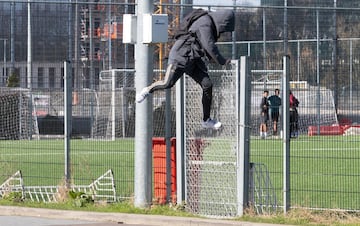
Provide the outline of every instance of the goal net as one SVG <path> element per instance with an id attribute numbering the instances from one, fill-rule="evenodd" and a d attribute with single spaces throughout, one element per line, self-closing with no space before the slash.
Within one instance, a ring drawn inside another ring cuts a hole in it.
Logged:
<path id="1" fill-rule="evenodd" d="M 328 126 L 333 125 L 338 125 L 338 120 L 334 100 L 333 93 L 331 90 L 324 87 L 317 87 L 309 85 L 306 89 L 294 89 L 294 93 L 300 102 L 298 109 L 299 117 L 299 132 L 302 134 L 308 134 L 309 126 L 319 126 L 324 125 Z"/>
<path id="2" fill-rule="evenodd" d="M 135 120 L 130 120 L 134 118 L 135 110 L 134 70 L 120 69 L 113 69 L 113 70 L 100 71 L 99 82 L 99 90 L 96 95 L 96 107 L 94 117 L 94 122 L 92 126 L 92 138 L 101 139 L 114 139 L 117 137 L 125 137 L 132 133 L 131 129 L 135 126 L 130 124 Z"/>
<path id="3" fill-rule="evenodd" d="M 34 136 L 40 135 L 39 134 L 36 115 L 33 108 L 34 102 L 30 92 L 25 89 L 12 89 L 2 88 L 0 94 L 0 139 L 6 140 L 30 139 Z"/>

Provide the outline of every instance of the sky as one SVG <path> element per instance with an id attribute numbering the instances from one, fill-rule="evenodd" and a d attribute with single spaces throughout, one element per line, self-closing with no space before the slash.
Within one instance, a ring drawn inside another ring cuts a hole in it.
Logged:
<path id="1" fill-rule="evenodd" d="M 234 0 L 198 0 L 193 0 L 193 4 L 196 5 L 220 5 L 218 6 L 225 5 L 232 5 L 234 4 Z M 257 6 L 260 5 L 260 0 L 236 0 L 237 5 L 253 5 Z"/>

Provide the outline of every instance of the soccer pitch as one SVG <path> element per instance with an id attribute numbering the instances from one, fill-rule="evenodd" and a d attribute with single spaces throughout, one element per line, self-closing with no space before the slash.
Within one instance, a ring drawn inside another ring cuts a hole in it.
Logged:
<path id="1" fill-rule="evenodd" d="M 359 146 L 360 140 L 359 136 L 301 136 L 300 138 L 291 140 L 290 147 L 291 204 L 297 206 L 316 208 L 337 208 L 355 210 L 360 206 L 360 169 L 359 165 L 360 159 Z M 73 183 L 77 185 L 85 185 L 89 184 L 108 170 L 112 169 L 114 173 L 117 195 L 123 197 L 132 197 L 134 188 L 134 140 L 129 138 L 112 141 L 77 139 L 71 140 L 70 160 L 71 164 L 71 175 Z M 65 165 L 64 140 L 0 140 L 0 184 L 18 170 L 22 171 L 25 186 L 35 186 L 57 185 L 61 183 L 64 175 Z M 230 186 L 237 186 L 235 180 L 236 165 L 228 166 L 236 162 L 236 149 L 234 149 L 234 142 L 227 139 L 201 138 L 206 141 L 202 154 L 201 161 L 222 161 L 230 164 L 219 165 L 208 167 L 208 177 L 212 179 L 205 182 L 206 165 L 200 169 L 203 174 L 201 183 L 213 183 L 203 185 L 215 187 L 225 181 L 229 181 Z M 251 139 L 250 146 L 250 162 L 264 164 L 268 170 L 273 188 L 276 194 L 278 205 L 282 205 L 283 173 L 283 141 L 279 139 Z"/>
<path id="2" fill-rule="evenodd" d="M 359 188 L 360 182 L 359 178 L 360 174 L 359 162 L 360 158 L 359 147 L 360 140 L 358 136 L 324 136 L 308 137 L 306 136 L 299 139 L 292 139 L 290 145 L 290 163 L 291 201 L 293 205 L 313 207 L 316 208 L 337 208 L 354 210 L 359 208 Z M 265 145 L 258 143 L 252 145 L 251 156 L 251 161 L 264 163 L 270 172 L 274 186 L 278 193 L 279 200 L 282 200 L 281 190 L 282 192 L 283 163 L 283 149 L 282 142 L 269 142 L 263 141 Z"/>
<path id="3" fill-rule="evenodd" d="M 70 157 L 71 178 L 73 183 L 77 185 L 88 185 L 111 168 L 114 173 L 114 177 L 118 196 L 125 197 L 130 197 L 133 192 L 134 170 L 134 143 L 133 139 L 125 139 L 113 141 L 85 140 L 78 139 L 71 140 Z M 65 163 L 64 140 L 20 140 L 16 141 L 0 141 L 1 152 L 0 159 L 0 170 L 1 168 L 0 183 L 18 170 L 22 171 L 25 186 L 38 186 L 57 185 L 62 184 L 65 170 Z"/>
<path id="4" fill-rule="evenodd" d="M 312 137 L 302 136 L 297 139 L 291 139 L 290 146 L 290 189 L 291 205 L 299 207 L 354 210 L 358 210 L 360 203 L 360 182 L 359 178 L 360 174 L 359 162 L 360 158 L 359 147 L 360 139 L 356 136 L 316 136 Z M 202 178 L 197 182 L 193 182 L 194 191 L 201 197 L 202 201 L 209 203 L 228 203 L 227 207 L 236 206 L 236 152 L 234 149 L 235 140 L 231 142 L 219 139 L 213 139 L 206 142 L 201 161 L 193 161 L 202 166 L 197 166 L 201 171 L 201 175 L 196 173 L 196 178 Z M 270 138 L 265 140 L 257 139 L 252 138 L 250 144 L 250 162 L 265 166 L 267 170 L 271 185 L 270 187 L 262 187 L 263 192 L 275 193 L 276 197 L 270 197 L 275 200 L 278 206 L 283 206 L 283 179 L 284 175 L 283 160 L 283 141 L 279 139 L 274 139 Z M 200 209 L 201 203 L 195 206 Z M 194 175 L 194 171 L 188 175 Z M 258 177 L 255 174 L 255 181 Z M 265 180 L 263 177 L 258 180 Z M 217 197 L 221 194 L 224 197 Z"/>

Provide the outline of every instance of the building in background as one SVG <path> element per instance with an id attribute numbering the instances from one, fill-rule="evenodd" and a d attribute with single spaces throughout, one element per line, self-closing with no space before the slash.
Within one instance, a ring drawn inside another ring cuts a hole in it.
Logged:
<path id="1" fill-rule="evenodd" d="M 95 88 L 98 84 L 98 75 L 101 70 L 116 68 L 133 67 L 132 46 L 125 47 L 122 43 L 122 13 L 133 13 L 134 5 L 124 5 L 124 1 L 113 2 L 110 8 L 105 1 L 94 1 L 88 4 L 65 4 L 69 1 L 60 0 L 51 2 L 42 3 L 38 2 L 31 3 L 31 12 L 32 88 L 62 88 L 63 62 L 70 59 L 72 63 L 75 89 L 88 88 Z M 14 73 L 20 80 L 20 87 L 27 87 L 27 65 L 28 53 L 27 49 L 28 29 L 28 2 L 0 2 L 0 51 L 1 56 L 0 86 L 6 86 L 7 78 Z"/>

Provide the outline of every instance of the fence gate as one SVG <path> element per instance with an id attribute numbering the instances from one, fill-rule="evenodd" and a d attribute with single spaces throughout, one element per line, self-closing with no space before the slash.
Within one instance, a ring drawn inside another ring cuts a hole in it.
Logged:
<path id="1" fill-rule="evenodd" d="M 236 106 L 236 73 L 238 72 L 235 64 L 231 64 L 228 68 L 209 68 L 210 76 L 213 82 L 213 102 L 211 116 L 221 121 L 223 125 L 221 129 L 217 131 L 208 129 L 204 129 L 201 125 L 203 112 L 201 103 L 202 93 L 201 87 L 194 81 L 190 77 L 186 77 L 185 82 L 186 91 L 185 98 L 185 121 L 186 175 L 186 204 L 190 211 L 197 214 L 208 216 L 213 216 L 228 217 L 235 216 L 237 212 L 236 183 L 236 168 L 237 148 L 235 120 L 237 111 Z"/>
<path id="2" fill-rule="evenodd" d="M 248 202 L 255 206 L 258 213 L 267 212 L 276 208 L 276 198 L 267 169 L 263 164 L 249 163 L 249 150 L 245 150 L 245 158 L 241 150 L 242 141 L 249 141 L 250 130 L 253 130 L 251 115 L 253 103 L 247 102 L 250 106 L 245 106 L 243 111 L 238 101 L 244 101 L 239 95 L 246 92 L 250 99 L 250 81 L 245 86 L 245 79 L 240 79 L 241 66 L 239 61 L 233 61 L 230 65 L 223 67 L 214 67 L 209 70 L 213 85 L 213 102 L 211 116 L 221 122 L 223 126 L 218 130 L 203 129 L 201 125 L 202 115 L 202 106 L 201 102 L 202 92 L 201 88 L 189 76 L 185 80 L 185 110 L 184 114 L 185 122 L 185 168 L 186 204 L 191 212 L 205 216 L 226 217 L 235 217 L 242 213 L 242 202 Z M 249 116 L 245 122 L 241 122 L 241 114 L 245 114 L 244 110 Z M 244 132 L 240 128 L 248 128 L 247 140 Z M 248 74 L 248 81 L 250 78 L 249 70 L 243 72 Z M 245 177 L 241 172 L 250 173 Z M 248 187 L 241 186 L 247 181 Z M 249 91 L 242 92 L 238 89 L 244 89 Z M 249 165 L 247 169 L 242 166 Z"/>

